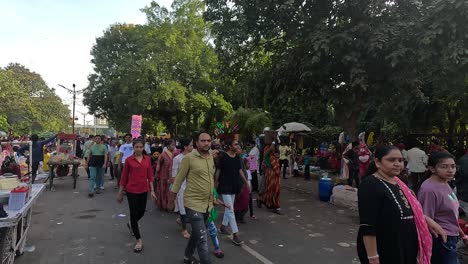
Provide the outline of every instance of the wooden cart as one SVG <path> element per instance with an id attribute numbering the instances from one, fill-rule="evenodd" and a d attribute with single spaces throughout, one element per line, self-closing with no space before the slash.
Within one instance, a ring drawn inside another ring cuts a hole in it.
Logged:
<path id="1" fill-rule="evenodd" d="M 8 214 L 8 217 L 0 219 L 0 264 L 10 264 L 14 263 L 15 257 L 24 253 L 24 249 L 26 244 L 28 232 L 30 228 L 31 222 L 32 208 L 37 199 L 45 188 L 45 184 L 32 184 L 31 187 L 32 188 L 29 200 L 20 210 L 8 210 L 7 206 L 4 206 L 5 210 Z"/>
<path id="2" fill-rule="evenodd" d="M 75 189 L 78 176 L 78 167 L 80 166 L 81 162 L 77 160 L 65 160 L 63 161 L 56 162 L 50 161 L 48 162 L 49 170 L 49 175 L 48 179 L 49 181 L 49 190 L 54 190 L 53 185 L 54 178 L 56 177 L 56 168 L 59 166 L 64 166 L 62 165 L 68 166 L 72 165 L 72 171 L 71 175 L 73 178 L 73 189 Z"/>
<path id="3" fill-rule="evenodd" d="M 63 175 L 58 175 L 57 170 L 60 166 L 67 166 L 67 171 L 69 170 L 68 166 L 72 166 L 72 170 L 71 175 L 73 178 L 73 189 L 75 189 L 78 176 L 78 168 L 80 164 L 81 164 L 79 160 L 74 160 L 76 153 L 76 149 L 78 136 L 74 134 L 66 134 L 62 133 L 57 135 L 57 148 L 56 152 L 65 155 L 71 159 L 67 160 L 56 161 L 50 160 L 47 163 L 49 167 L 49 178 L 48 176 L 49 184 L 49 190 L 54 190 L 53 183 L 54 179 L 58 176 L 59 177 L 68 175 L 68 172 Z"/>

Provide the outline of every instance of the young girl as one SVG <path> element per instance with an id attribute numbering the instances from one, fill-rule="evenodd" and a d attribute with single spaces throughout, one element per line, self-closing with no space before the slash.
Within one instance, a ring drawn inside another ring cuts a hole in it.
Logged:
<path id="1" fill-rule="evenodd" d="M 252 185 L 251 183 L 252 179 L 252 175 L 250 169 L 250 163 L 248 159 L 245 159 L 245 165 L 247 173 L 248 181 L 250 188 L 249 190 L 252 190 Z M 252 191 L 250 191 L 249 194 L 249 211 L 251 219 L 255 220 L 257 219 L 253 211 L 253 206 Z"/>
<path id="2" fill-rule="evenodd" d="M 300 160 L 296 157 L 294 161 L 293 169 L 294 177 L 299 177 L 299 173 L 298 160 Z"/>
<path id="3" fill-rule="evenodd" d="M 418 194 L 418 198 L 423 208 L 424 214 L 432 219 L 441 226 L 448 236 L 445 242 L 442 237 L 433 238 L 433 242 L 431 264 L 458 264 L 457 245 L 460 238 L 466 244 L 468 244 L 468 236 L 464 234 L 458 224 L 458 213 L 459 203 L 455 194 L 452 190 L 448 183 L 454 178 L 456 171 L 455 157 L 448 153 L 442 152 L 437 152 L 430 155 L 428 166 L 432 175 L 422 184 Z"/>
<path id="4" fill-rule="evenodd" d="M 134 248 L 134 252 L 138 253 L 142 251 L 143 247 L 143 243 L 141 239 L 138 222 L 143 216 L 146 210 L 147 196 L 149 189 L 151 192 L 151 197 L 154 201 L 156 197 L 153 184 L 154 178 L 151 164 L 151 160 L 149 156 L 143 154 L 144 144 L 142 140 L 137 139 L 132 143 L 134 154 L 127 158 L 125 162 L 120 183 L 120 188 L 117 196 L 117 200 L 120 204 L 123 200 L 123 192 L 126 191 L 130 212 L 130 222 L 127 226 L 133 233 L 136 239 L 136 244 Z"/>
<path id="5" fill-rule="evenodd" d="M 213 207 L 210 213 L 210 217 L 208 219 L 207 224 L 207 228 L 209 232 L 214 248 L 214 255 L 218 258 L 223 258 L 224 254 L 220 247 L 219 241 L 217 235 L 217 228 L 215 222 L 218 216 L 218 214 L 215 206 L 213 206 Z M 218 199 L 218 194 L 215 188 L 214 190 L 214 199 L 215 197 L 214 205 L 217 205 L 217 204 L 222 205 L 226 208 L 226 206 L 222 201 Z"/>

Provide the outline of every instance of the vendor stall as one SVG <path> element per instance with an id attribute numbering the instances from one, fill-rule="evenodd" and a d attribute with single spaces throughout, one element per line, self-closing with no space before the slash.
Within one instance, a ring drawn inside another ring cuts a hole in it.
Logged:
<path id="1" fill-rule="evenodd" d="M 28 200 L 20 210 L 9 210 L 8 206 L 3 206 L 8 216 L 4 218 L 0 218 L 0 248 L 1 264 L 10 264 L 14 263 L 15 257 L 24 253 L 24 249 L 26 244 L 28 232 L 30 228 L 31 222 L 32 208 L 38 198 L 45 188 L 45 184 L 32 184 Z M 10 196 L 10 191 L 0 191 L 0 198 L 4 199 Z"/>
<path id="2" fill-rule="evenodd" d="M 75 154 L 76 152 L 76 147 L 77 135 L 73 134 L 59 134 L 57 138 L 57 149 L 51 156 L 47 163 L 49 167 L 49 189 L 54 191 L 53 182 L 55 177 L 63 177 L 68 175 L 70 171 L 70 166 L 72 167 L 71 171 L 71 175 L 73 178 L 73 187 L 75 190 L 78 176 L 78 168 L 81 163 Z"/>
<path id="3" fill-rule="evenodd" d="M 59 161 L 50 161 L 48 162 L 49 170 L 49 190 L 54 190 L 53 183 L 55 177 L 62 177 L 68 175 L 69 171 L 69 166 L 72 166 L 72 171 L 71 175 L 73 178 L 73 189 L 77 188 L 76 187 L 76 183 L 79 175 L 78 174 L 78 167 L 80 166 L 81 162 L 77 160 L 63 160 Z"/>

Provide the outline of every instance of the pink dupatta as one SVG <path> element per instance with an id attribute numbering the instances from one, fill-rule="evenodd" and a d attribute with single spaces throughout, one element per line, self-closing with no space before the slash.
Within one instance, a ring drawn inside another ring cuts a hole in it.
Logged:
<path id="1" fill-rule="evenodd" d="M 406 185 L 396 176 L 395 179 L 404 194 L 410 205 L 412 209 L 417 230 L 419 247 L 418 262 L 420 264 L 431 264 L 432 244 L 432 238 L 423 212 L 422 207 L 417 199 Z"/>

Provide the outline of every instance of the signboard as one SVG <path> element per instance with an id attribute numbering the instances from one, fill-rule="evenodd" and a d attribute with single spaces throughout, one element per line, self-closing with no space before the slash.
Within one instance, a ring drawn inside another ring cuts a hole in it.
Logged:
<path id="1" fill-rule="evenodd" d="M 141 135 L 142 117 L 141 115 L 132 115 L 131 132 L 132 138 L 137 138 Z"/>

